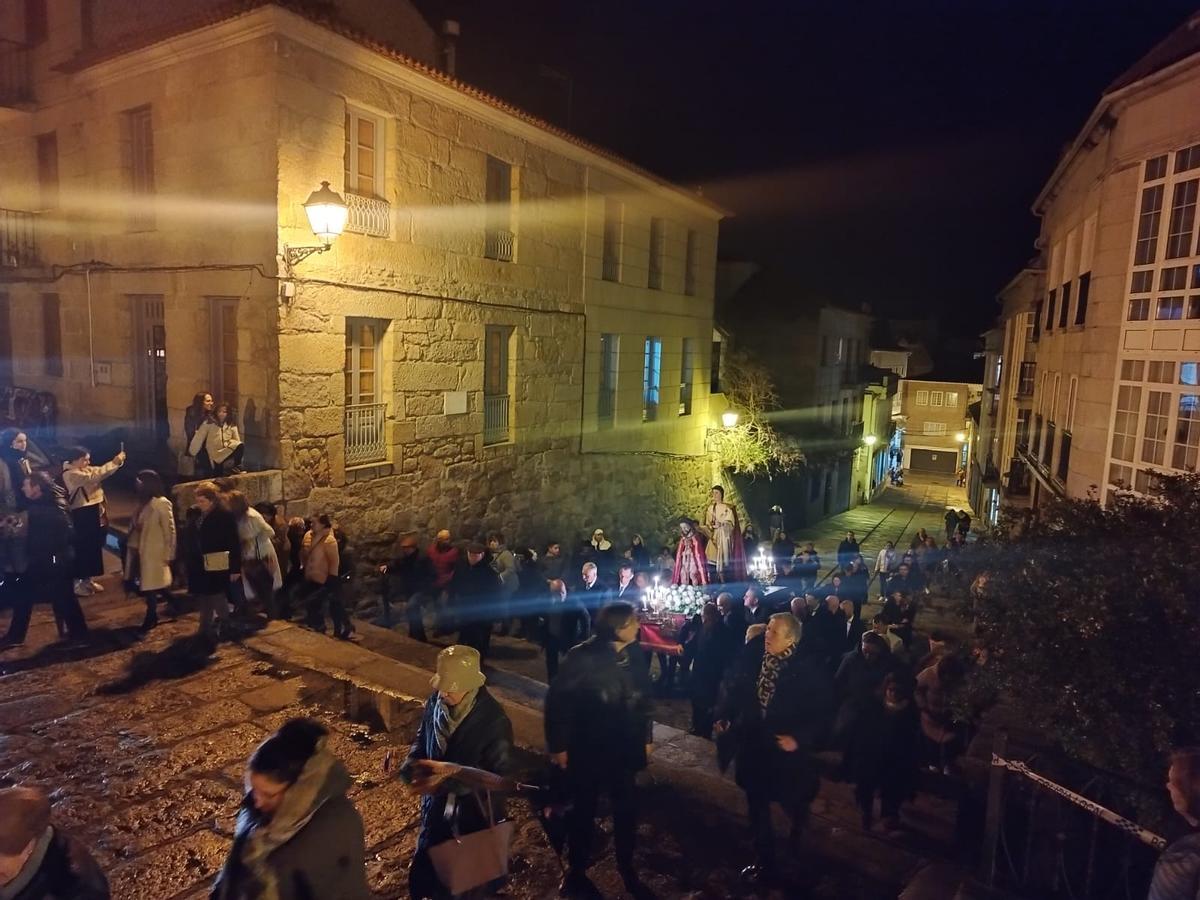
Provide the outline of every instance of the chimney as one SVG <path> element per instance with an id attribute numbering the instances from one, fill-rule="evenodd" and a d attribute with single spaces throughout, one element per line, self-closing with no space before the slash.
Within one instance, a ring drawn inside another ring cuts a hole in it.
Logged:
<path id="1" fill-rule="evenodd" d="M 451 77 L 456 77 L 456 48 L 457 40 L 460 35 L 460 24 L 457 20 L 447 19 L 442 22 L 442 69 Z"/>

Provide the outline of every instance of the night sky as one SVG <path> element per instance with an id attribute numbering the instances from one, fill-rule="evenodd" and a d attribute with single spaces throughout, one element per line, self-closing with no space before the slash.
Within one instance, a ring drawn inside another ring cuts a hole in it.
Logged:
<path id="1" fill-rule="evenodd" d="M 572 76 L 571 130 L 683 185 L 702 185 L 706 195 L 737 213 L 721 227 L 721 257 L 752 260 L 794 276 L 796 302 L 868 303 L 878 316 L 937 317 L 962 336 L 978 334 L 995 315 L 994 295 L 1032 255 L 1038 225 L 1029 207 L 1060 154 L 1097 102 L 1101 90 L 1196 8 L 1196 0 L 1025 0 L 916 0 L 815 2 L 811 0 L 606 0 L 417 0 L 431 20 L 448 13 L 461 21 L 459 76 L 564 126 L 567 118 L 566 85 L 538 73 L 547 66 Z"/>

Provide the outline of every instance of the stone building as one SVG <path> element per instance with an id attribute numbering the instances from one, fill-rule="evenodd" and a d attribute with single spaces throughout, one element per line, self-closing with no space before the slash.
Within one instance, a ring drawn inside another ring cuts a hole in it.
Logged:
<path id="1" fill-rule="evenodd" d="M 968 415 L 969 404 L 980 401 L 982 385 L 945 381 L 904 379 L 900 384 L 899 448 L 902 454 L 900 466 L 908 472 L 953 476 L 960 466 L 966 467 L 972 428 Z"/>
<path id="2" fill-rule="evenodd" d="M 701 510 L 713 474 L 705 438 L 725 402 L 710 404 L 714 266 L 721 209 L 435 69 L 441 50 L 435 31 L 405 4 L 383 25 L 362 0 L 339 0 L 315 17 L 311 5 L 251 0 L 234 4 L 48 0 L 2 7 L 0 103 L 0 359 L 12 361 L 0 379 L 56 394 L 63 434 L 93 434 L 119 429 L 147 458 L 167 467 L 182 449 L 182 416 L 194 393 L 206 390 L 235 406 L 255 466 L 278 469 L 288 513 L 333 510 L 352 533 L 368 536 L 449 526 L 464 534 L 501 527 L 529 540 L 607 530 L 666 529 L 670 515 Z M 326 247 L 315 239 L 302 204 L 326 180 L 349 206 L 345 232 Z"/>
<path id="3" fill-rule="evenodd" d="M 1195 14 L 1108 87 L 1035 201 L 1034 212 L 1040 216 L 1044 279 L 1035 295 L 1019 305 L 1006 302 L 1002 320 L 1013 351 L 1019 342 L 1026 349 L 1017 386 L 1009 379 L 1006 397 L 1018 406 L 1004 435 L 1033 479 L 1031 504 L 1050 494 L 1105 499 L 1118 490 L 1153 491 L 1158 473 L 1194 471 L 1200 451 L 1200 261 L 1196 216 L 1197 191 L 1200 180 L 1200 14 Z"/>

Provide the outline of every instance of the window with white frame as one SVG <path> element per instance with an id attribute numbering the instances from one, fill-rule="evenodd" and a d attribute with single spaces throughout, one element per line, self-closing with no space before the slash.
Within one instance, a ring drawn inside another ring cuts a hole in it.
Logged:
<path id="1" fill-rule="evenodd" d="M 945 393 L 945 407 L 957 407 L 959 403 L 959 394 L 955 391 L 949 391 Z M 996 384 L 999 385 L 999 374 L 1000 360 L 997 358 L 996 369 Z"/>
<path id="2" fill-rule="evenodd" d="M 925 406 L 929 405 L 929 390 L 916 390 L 915 405 L 920 406 Z"/>
<path id="3" fill-rule="evenodd" d="M 384 124 L 382 118 L 363 110 L 347 107 L 345 113 L 344 144 L 344 186 L 346 192 L 367 197 L 383 197 L 385 148 L 383 143 L 384 135 Z"/>
<path id="4" fill-rule="evenodd" d="M 133 197 L 129 207 L 129 229 L 135 231 L 153 230 L 156 222 L 153 201 L 156 189 L 152 106 L 146 105 L 124 112 L 121 118 L 123 143 L 123 154 L 128 186 Z"/>
<path id="5" fill-rule="evenodd" d="M 1118 389 L 1111 455 L 1116 459 L 1130 461 L 1134 458 L 1139 422 L 1142 388 L 1136 386 L 1121 384 Z"/>
<path id="6" fill-rule="evenodd" d="M 924 435 L 937 436 L 946 434 L 946 424 L 941 422 L 929 422 L 927 421 L 922 423 L 922 432 Z"/>
<path id="7" fill-rule="evenodd" d="M 386 405 L 381 395 L 382 341 L 387 322 L 370 319 L 348 318 L 346 322 L 345 359 L 345 461 L 348 466 L 380 461 L 386 458 Z"/>
<path id="8" fill-rule="evenodd" d="M 944 391 L 931 391 L 929 397 L 930 407 L 942 407 L 944 399 Z"/>
<path id="9" fill-rule="evenodd" d="M 1166 384 L 1173 384 L 1175 381 L 1175 362 L 1168 360 L 1151 360 L 1148 364 L 1147 376 L 1146 380 L 1153 383 Z"/>
<path id="10" fill-rule="evenodd" d="M 1141 457 L 1143 462 L 1158 465 L 1163 464 L 1165 453 L 1168 424 L 1171 402 L 1171 394 L 1161 391 L 1149 391 L 1147 397 L 1147 405 L 1144 423 L 1142 451 Z"/>
<path id="11" fill-rule="evenodd" d="M 1200 183 L 1197 178 L 1174 184 L 1172 196 L 1172 206 L 1168 224 L 1165 254 L 1165 259 L 1176 259 L 1193 255 L 1193 239 L 1197 199 L 1197 189 Z"/>
<path id="12" fill-rule="evenodd" d="M 1200 454 L 1200 394 L 1179 394 L 1178 399 L 1175 438 L 1172 460 L 1172 467 L 1195 472 Z"/>
<path id="13" fill-rule="evenodd" d="M 484 417 L 483 445 L 491 445 L 511 441 L 510 375 L 510 357 L 509 348 L 513 330 L 506 326 L 486 326 L 485 330 L 484 353 L 484 383 L 483 387 Z"/>

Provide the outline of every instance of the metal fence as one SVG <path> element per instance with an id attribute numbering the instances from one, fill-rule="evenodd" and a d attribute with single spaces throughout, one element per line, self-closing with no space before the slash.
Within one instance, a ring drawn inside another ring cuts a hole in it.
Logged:
<path id="1" fill-rule="evenodd" d="M 382 461 L 386 458 L 386 403 L 347 405 L 345 409 L 345 461 L 347 465 L 363 464 Z"/>
<path id="2" fill-rule="evenodd" d="M 512 261 L 514 257 L 514 235 L 510 230 L 495 228 L 489 228 L 485 234 L 485 245 L 484 256 L 489 259 L 508 262 Z"/>
<path id="3" fill-rule="evenodd" d="M 0 267 L 18 268 L 36 265 L 38 257 L 36 240 L 35 221 L 36 213 L 0 208 Z"/>
<path id="4" fill-rule="evenodd" d="M 1138 798 L 1157 804 L 1159 798 L 1105 773 L 1078 764 L 1039 758 L 1021 761 L 1007 756 L 1007 735 L 999 732 L 994 740 L 980 877 L 988 886 L 1048 900 L 1141 900 L 1146 896 L 1155 861 L 1166 842 L 1161 837 L 1128 817 Z M 1058 781 L 1046 776 L 1045 771 L 1053 771 Z"/>
<path id="5" fill-rule="evenodd" d="M 390 205 L 387 201 L 372 197 L 368 197 L 347 192 L 346 201 L 348 207 L 346 231 L 377 237 L 389 237 L 391 232 L 390 223 Z"/>
<path id="6" fill-rule="evenodd" d="M 509 395 L 504 395 L 484 396 L 484 422 L 483 441 L 484 445 L 489 445 L 507 442 L 510 438 Z"/>

